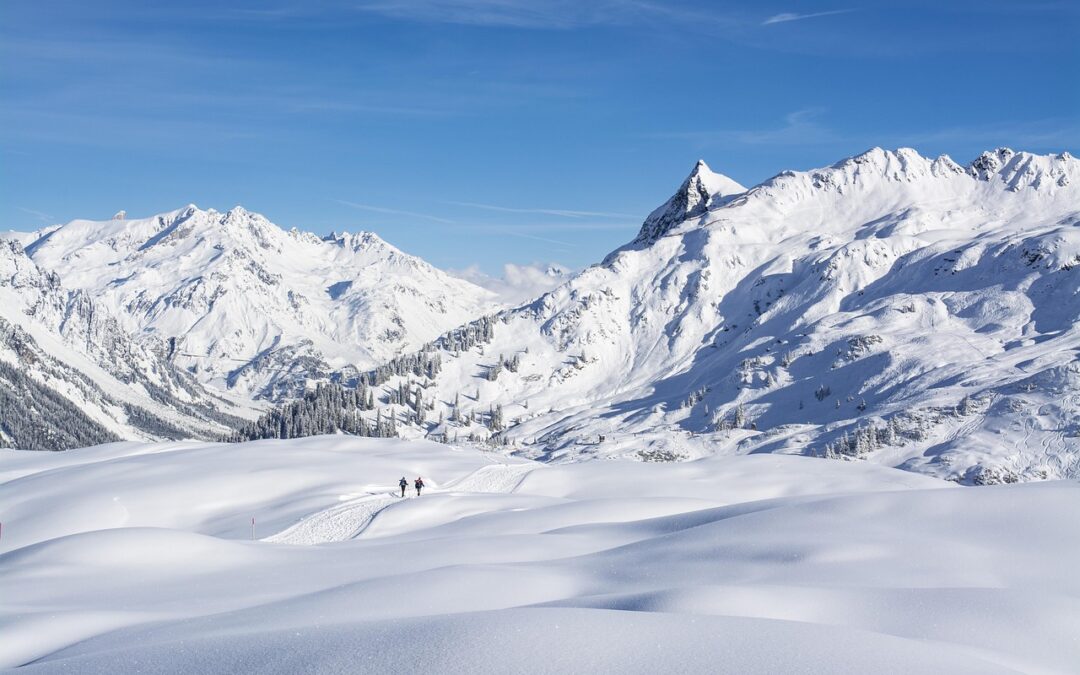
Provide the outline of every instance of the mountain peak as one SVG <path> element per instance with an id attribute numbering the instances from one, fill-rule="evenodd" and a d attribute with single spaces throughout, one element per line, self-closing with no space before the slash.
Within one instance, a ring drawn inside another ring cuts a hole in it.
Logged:
<path id="1" fill-rule="evenodd" d="M 984 180 L 988 180 L 1012 159 L 1017 154 L 1011 148 L 1003 147 L 981 153 L 978 157 L 969 164 L 968 168 L 970 173 L 977 178 Z"/>
<path id="2" fill-rule="evenodd" d="M 703 159 L 699 159 L 690 173 L 673 196 L 647 217 L 633 243 L 638 244 L 649 245 L 665 235 L 674 227 L 685 220 L 702 215 L 717 201 L 725 197 L 745 192 L 746 188 L 729 177 L 712 171 Z"/>
<path id="3" fill-rule="evenodd" d="M 1075 181 L 1080 180 L 1080 164 L 1069 153 L 1065 152 L 1054 155 L 1039 155 L 1003 147 L 982 153 L 967 166 L 967 172 L 976 179 L 989 182 L 1000 181 L 1011 191 L 1017 191 L 1023 188 L 1046 189 L 1053 190 L 1064 187 Z"/>
<path id="4" fill-rule="evenodd" d="M 353 250 L 372 249 L 394 249 L 390 244 L 373 232 L 361 230 L 355 233 L 351 233 L 347 231 L 337 232 L 335 231 L 322 238 L 323 241 L 335 244 L 341 247 Z"/>

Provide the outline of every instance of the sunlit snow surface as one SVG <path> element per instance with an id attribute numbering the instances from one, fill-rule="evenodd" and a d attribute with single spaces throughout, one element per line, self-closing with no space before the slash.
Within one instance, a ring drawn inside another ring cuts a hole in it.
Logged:
<path id="1" fill-rule="evenodd" d="M 104 673 L 131 672 L 455 672 L 1069 672 L 1080 662 L 1080 485 L 1069 481 L 972 488 L 876 465 L 780 455 L 713 457 L 684 463 L 650 464 L 615 460 L 549 466 L 425 442 L 322 437 L 241 444 L 118 444 L 54 454 L 0 451 L 0 666 L 35 672 Z M 391 497 L 401 476 L 424 479 L 430 490 L 420 497 Z"/>
<path id="2" fill-rule="evenodd" d="M 535 301 L 500 315 L 491 341 L 461 352 L 445 350 L 436 380 L 416 384 L 448 420 L 458 393 L 465 416 L 501 405 L 509 439 L 534 457 L 557 461 L 599 457 L 693 458 L 705 455 L 768 452 L 822 455 L 842 445 L 840 453 L 967 483 L 1080 477 L 1080 236 L 1080 161 L 1069 155 L 1035 155 L 1002 149 L 986 153 L 964 168 L 946 157 L 926 158 L 909 149 L 875 149 L 822 169 L 783 173 L 738 195 L 738 186 L 700 164 L 671 200 L 647 219 L 639 238 Z M 885 432 L 890 436 L 871 443 L 844 442 L 862 431 Z M 501 356 L 518 360 L 515 368 L 491 374 Z M 388 391 L 403 385 L 399 377 L 384 384 Z"/>
<path id="3" fill-rule="evenodd" d="M 375 366 L 404 350 L 411 350 L 451 328 L 495 308 L 493 294 L 400 251 L 370 232 L 318 235 L 279 228 L 261 215 L 236 207 L 225 213 L 190 206 L 148 218 L 101 221 L 78 220 L 44 232 L 25 249 L 42 268 L 59 271 L 66 285 L 92 293 L 132 334 L 176 339 L 175 361 L 194 370 L 203 382 L 241 393 L 273 397 L 301 386 L 305 378 L 334 368 Z"/>

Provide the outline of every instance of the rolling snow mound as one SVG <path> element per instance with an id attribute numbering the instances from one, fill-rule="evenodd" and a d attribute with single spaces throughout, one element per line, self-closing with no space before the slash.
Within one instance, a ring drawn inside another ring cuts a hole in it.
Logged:
<path id="1" fill-rule="evenodd" d="M 193 673 L 404 672 L 821 672 L 1072 672 L 1080 659 L 1080 587 L 1075 570 L 1080 554 L 1080 525 L 1065 515 L 1080 510 L 1080 485 L 1066 481 L 974 488 L 876 465 L 777 455 L 716 457 L 659 465 L 623 460 L 547 465 L 431 443 L 335 436 L 239 444 L 114 444 L 62 453 L 0 452 L 0 512 L 5 513 L 0 552 L 0 666 L 30 673 L 189 672 Z M 399 476 L 422 475 L 434 490 L 420 497 L 388 498 L 367 529 L 322 542 L 275 543 L 273 536 L 365 496 L 393 492 Z"/>

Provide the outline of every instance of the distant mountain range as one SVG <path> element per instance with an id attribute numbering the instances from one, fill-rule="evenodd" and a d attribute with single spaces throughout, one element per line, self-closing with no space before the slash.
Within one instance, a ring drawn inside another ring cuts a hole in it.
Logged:
<path id="1" fill-rule="evenodd" d="M 64 283 L 94 295 L 135 338 L 150 336 L 171 342 L 171 358 L 206 384 L 257 398 L 279 400 L 301 394 L 309 379 L 325 378 L 336 372 L 359 372 L 417 347 L 444 331 L 497 307 L 492 293 L 401 252 L 372 233 L 316 235 L 294 229 L 285 232 L 262 216 L 237 207 L 225 213 L 189 207 L 145 219 L 97 221 L 78 220 L 44 232 L 25 245 L 27 253 L 44 268 L 63 271 Z"/>
<path id="2" fill-rule="evenodd" d="M 162 368 L 203 391 L 283 402 L 322 380 L 362 381 L 376 390 L 376 415 L 398 421 L 398 433 L 460 440 L 490 436 L 548 460 L 628 455 L 645 460 L 681 460 L 713 453 L 779 452 L 866 459 L 975 484 L 1080 474 L 1080 332 L 1080 162 L 1067 154 L 1041 156 L 1004 149 L 984 153 L 969 165 L 902 150 L 875 149 L 822 169 L 783 173 L 749 189 L 699 163 L 670 199 L 649 215 L 635 239 L 546 294 L 513 308 L 501 310 L 493 293 L 402 253 L 371 234 L 325 237 L 282 229 L 240 208 L 224 213 L 188 208 L 143 220 L 79 221 L 21 238 L 33 264 L 60 274 L 55 283 L 86 294 L 114 319 L 127 344 L 160 355 Z M 26 295 L 5 269 L 4 292 Z"/>

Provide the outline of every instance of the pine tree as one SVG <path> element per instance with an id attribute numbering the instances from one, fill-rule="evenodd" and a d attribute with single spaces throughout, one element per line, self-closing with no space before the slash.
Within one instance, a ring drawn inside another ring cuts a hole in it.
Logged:
<path id="1" fill-rule="evenodd" d="M 746 423 L 746 414 L 743 406 L 740 402 L 736 407 L 734 411 L 733 422 L 734 428 L 743 428 Z"/>

